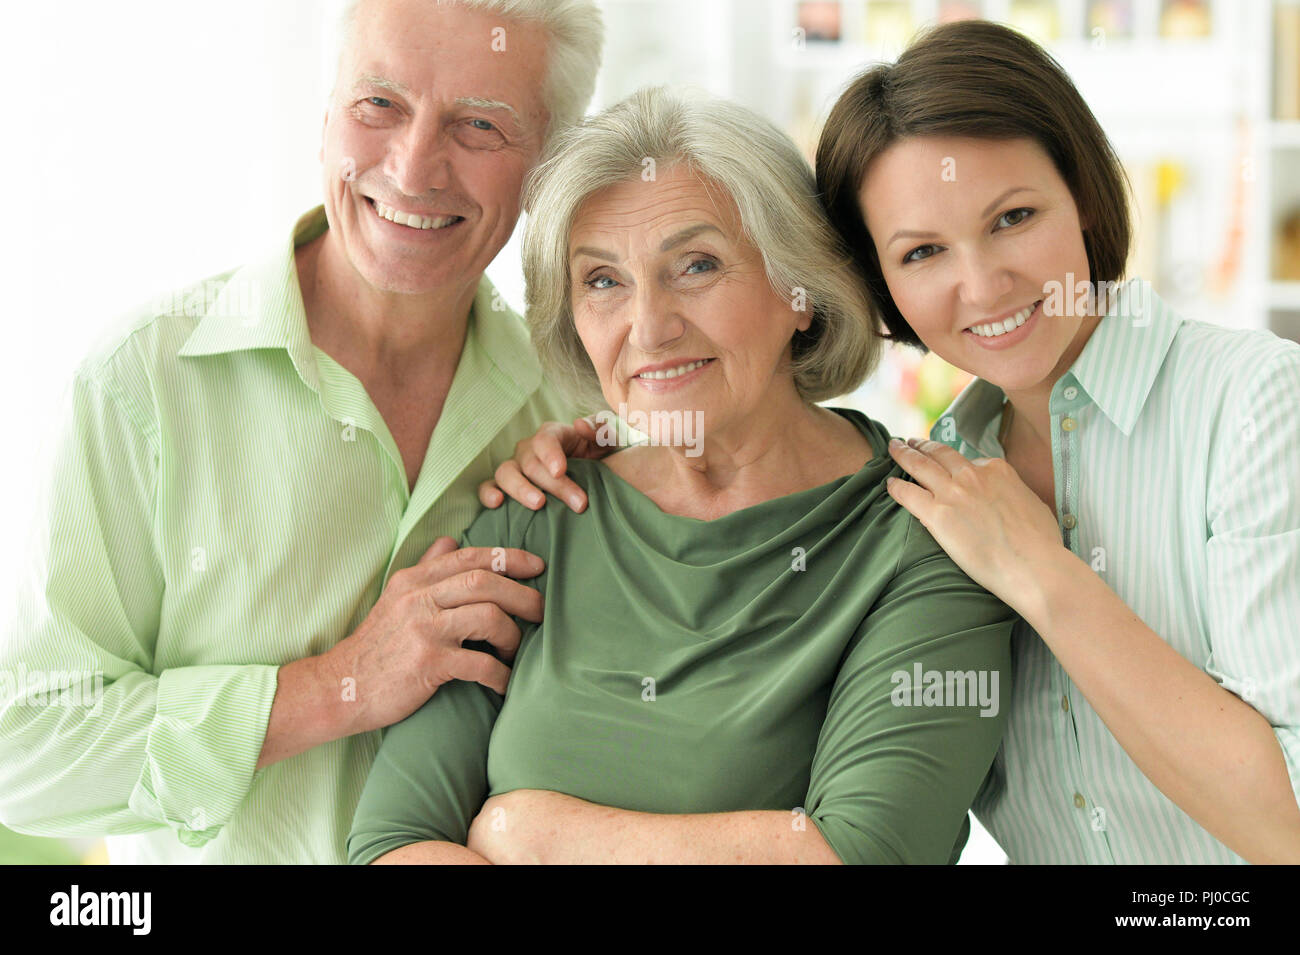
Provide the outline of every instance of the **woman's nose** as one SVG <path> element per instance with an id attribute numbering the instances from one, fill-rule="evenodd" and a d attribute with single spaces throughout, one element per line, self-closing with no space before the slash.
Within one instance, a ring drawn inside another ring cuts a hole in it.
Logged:
<path id="1" fill-rule="evenodd" d="M 973 252 L 961 257 L 961 271 L 959 277 L 959 295 L 963 303 L 975 310 L 988 313 L 1007 304 L 1007 297 L 1013 290 L 1015 285 L 1011 270 L 993 254 Z"/>
<path id="2" fill-rule="evenodd" d="M 659 288 L 654 281 L 643 281 L 638 284 L 632 305 L 631 326 L 629 337 L 633 345 L 642 352 L 651 354 L 668 348 L 684 334 L 685 324 L 678 311 L 675 296 Z"/>

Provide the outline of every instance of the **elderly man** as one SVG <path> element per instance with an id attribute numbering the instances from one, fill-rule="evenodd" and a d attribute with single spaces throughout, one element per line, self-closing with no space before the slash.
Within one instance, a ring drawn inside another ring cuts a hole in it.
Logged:
<path id="1" fill-rule="evenodd" d="M 407 717 L 450 679 L 472 680 L 503 693 L 519 632 L 509 616 L 539 620 L 541 597 L 516 581 L 540 573 L 541 560 L 519 551 L 454 546 L 477 510 L 476 487 L 544 420 L 575 413 L 543 380 L 521 320 L 504 307 L 483 272 L 516 227 L 522 182 L 554 132 L 580 118 L 591 96 L 603 42 L 599 14 L 590 0 L 363 0 L 348 10 L 344 48 L 323 134 L 324 205 L 302 217 L 279 254 L 176 295 L 176 307 L 134 316 L 88 356 L 72 383 L 70 410 L 15 627 L 0 649 L 0 821 L 21 833 L 107 836 L 113 862 L 343 862 L 349 825 L 383 728 Z"/>

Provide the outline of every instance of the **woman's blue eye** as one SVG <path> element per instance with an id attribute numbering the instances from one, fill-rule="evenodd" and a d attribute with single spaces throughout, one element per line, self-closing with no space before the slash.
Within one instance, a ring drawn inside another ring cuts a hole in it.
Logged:
<path id="1" fill-rule="evenodd" d="M 715 265 L 710 259 L 698 259 L 689 265 L 686 271 L 689 273 L 698 265 L 707 265 L 711 271 Z"/>
<path id="2" fill-rule="evenodd" d="M 1009 216 L 1020 216 L 1014 220 L 1016 221 L 1004 223 L 1007 228 L 1019 224 L 1032 215 L 1034 210 L 1026 208 L 1011 210 L 999 217 L 998 223 L 1002 224 Z"/>
<path id="3" fill-rule="evenodd" d="M 391 101 L 380 97 L 374 96 L 368 98 L 368 101 L 374 105 L 382 108 L 387 107 L 392 105 Z"/>
<path id="4" fill-rule="evenodd" d="M 585 281 L 584 284 L 595 289 L 606 289 L 612 286 L 607 286 L 597 285 L 596 283 L 603 281 L 608 281 L 613 282 L 613 279 L 607 275 L 601 275 Z"/>
<path id="5" fill-rule="evenodd" d="M 926 254 L 918 256 L 918 253 L 925 252 L 926 250 L 935 250 L 937 247 L 933 245 L 925 245 L 911 251 L 904 258 L 904 263 L 918 261 L 922 260 L 929 257 L 935 253 L 931 251 Z"/>

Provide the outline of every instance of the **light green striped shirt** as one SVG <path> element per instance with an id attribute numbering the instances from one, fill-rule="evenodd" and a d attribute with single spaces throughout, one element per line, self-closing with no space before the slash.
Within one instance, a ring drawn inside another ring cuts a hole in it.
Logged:
<path id="1" fill-rule="evenodd" d="M 1263 331 L 1232 330 L 1179 317 L 1143 282 L 1133 279 L 1099 325 L 1072 368 L 1055 384 L 1050 401 L 1057 512 L 1064 544 L 1093 568 L 1139 617 L 1183 656 L 1258 710 L 1274 727 L 1295 790 L 1300 789 L 1300 346 Z M 973 810 L 1014 863 L 1229 863 L 1242 861 L 1152 785 L 1116 741 L 1036 633 L 1021 620 L 1014 633 L 1011 713 L 1003 744 Z M 977 378 L 937 422 L 931 435 L 970 457 L 1003 457 L 998 439 L 1004 396 L 999 388 Z"/>
<path id="2" fill-rule="evenodd" d="M 381 735 L 378 730 L 335 741 L 255 772 L 281 665 L 328 649 L 363 622 L 392 573 L 415 563 L 438 535 L 460 536 L 479 510 L 475 487 L 545 420 L 570 420 L 575 411 L 545 384 L 521 319 L 502 305 L 486 278 L 479 284 L 459 365 L 414 488 L 409 490 L 399 449 L 360 381 L 311 342 L 292 251 L 329 228 L 320 206 L 300 219 L 292 237 L 263 262 L 215 277 L 134 315 L 91 351 L 73 379 L 52 475 L 36 519 L 29 574 L 19 587 L 16 618 L 0 645 L 0 822 L 22 833 L 71 836 L 105 834 L 113 862 L 344 863 L 349 826 Z"/>

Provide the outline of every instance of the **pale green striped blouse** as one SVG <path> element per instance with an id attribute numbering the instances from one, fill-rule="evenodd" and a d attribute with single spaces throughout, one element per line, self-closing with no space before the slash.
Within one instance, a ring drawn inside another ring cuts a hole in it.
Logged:
<path id="1" fill-rule="evenodd" d="M 112 862 L 343 863 L 350 822 L 381 735 L 378 730 L 337 740 L 255 772 L 281 665 L 326 650 L 361 624 L 393 572 L 415 563 L 438 535 L 460 536 L 479 510 L 475 488 L 546 420 L 570 420 L 575 412 L 544 383 L 522 319 L 503 307 L 486 278 L 480 283 L 459 365 L 413 491 L 395 441 L 359 380 L 311 342 L 292 252 L 329 228 L 320 206 L 300 219 L 293 236 L 264 261 L 203 282 L 117 326 L 83 363 L 71 386 L 54 470 L 37 517 L 28 575 L 19 588 L 17 616 L 0 641 L 0 821 L 23 834 L 106 835 Z"/>
<path id="2" fill-rule="evenodd" d="M 1129 282 L 1068 373 L 1056 383 L 1050 399 L 1056 502 L 1064 544 L 1093 568 L 1142 620 L 1187 659 L 1258 710 L 1274 727 L 1294 788 L 1300 793 L 1300 346 L 1263 331 L 1232 330 L 1179 317 L 1142 281 Z M 1036 633 L 1021 620 L 1014 634 L 1011 713 L 1002 746 L 973 810 L 1014 863 L 1225 863 L 1242 861 L 1154 787 L 1122 749 Z M 970 457 L 1003 457 L 998 439 L 1004 395 L 997 387 L 977 378 L 938 420 L 931 435 Z"/>

